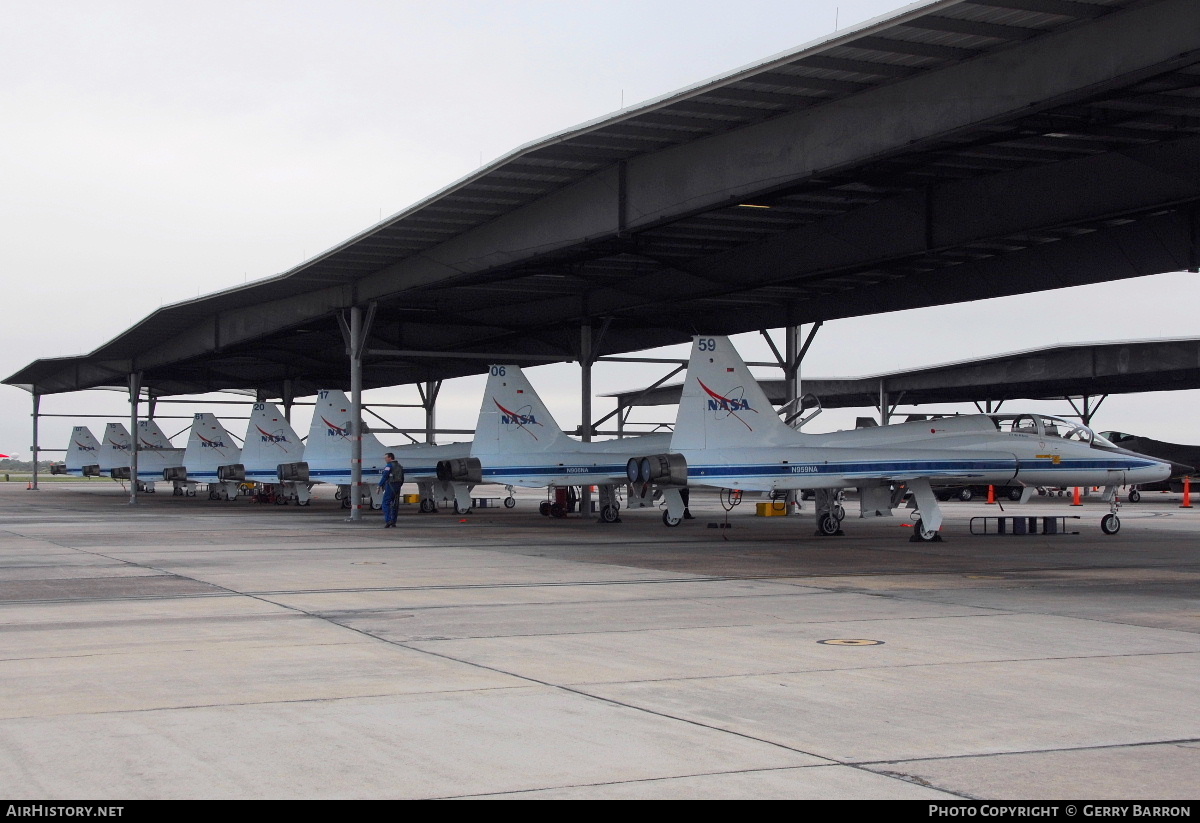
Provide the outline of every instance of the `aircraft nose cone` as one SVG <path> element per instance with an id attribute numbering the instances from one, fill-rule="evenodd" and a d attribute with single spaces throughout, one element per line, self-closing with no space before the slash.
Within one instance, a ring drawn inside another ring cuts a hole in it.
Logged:
<path id="1" fill-rule="evenodd" d="M 1194 476 L 1196 473 L 1196 468 L 1188 465 L 1171 462 L 1170 467 L 1171 477 L 1175 477 Z"/>

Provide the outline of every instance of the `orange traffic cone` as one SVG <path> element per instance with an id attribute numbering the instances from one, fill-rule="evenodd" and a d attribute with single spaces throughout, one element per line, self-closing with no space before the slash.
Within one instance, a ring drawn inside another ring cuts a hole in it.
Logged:
<path id="1" fill-rule="evenodd" d="M 1191 488 L 1190 487 L 1190 476 L 1185 476 L 1184 481 L 1183 502 L 1180 507 L 1183 508 L 1191 508 L 1192 506 L 1190 499 Z"/>
<path id="2" fill-rule="evenodd" d="M 994 485 L 988 485 L 988 491 L 987 504 L 994 505 L 996 502 Z"/>
<path id="3" fill-rule="evenodd" d="M 1075 506 L 1082 506 L 1081 497 L 1081 487 L 1074 487 L 1073 503 L 1070 505 Z"/>

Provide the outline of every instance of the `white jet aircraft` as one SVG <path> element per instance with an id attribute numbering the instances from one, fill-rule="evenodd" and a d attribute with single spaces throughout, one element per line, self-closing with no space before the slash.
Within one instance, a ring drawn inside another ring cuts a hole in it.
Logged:
<path id="1" fill-rule="evenodd" d="M 184 450 L 173 446 L 154 419 L 137 420 L 138 456 L 137 481 L 139 490 L 148 493 L 156 493 L 156 481 L 171 479 L 170 474 L 186 477 L 186 470 L 180 475 L 183 464 Z"/>
<path id="2" fill-rule="evenodd" d="M 63 463 L 51 465 L 51 474 L 61 474 L 85 477 L 101 477 L 100 464 L 101 445 L 86 426 L 73 427 Z"/>
<path id="3" fill-rule="evenodd" d="M 444 445 L 416 444 L 401 446 L 386 446 L 362 424 L 362 480 L 364 497 L 369 492 L 372 507 L 378 509 L 382 504 L 382 494 L 377 484 L 385 463 L 384 454 L 394 452 L 404 472 L 405 481 L 417 483 L 421 497 L 420 512 L 427 513 L 437 511 L 439 502 L 451 501 L 457 514 L 466 513 L 471 509 L 470 484 L 440 482 L 437 475 L 437 461 L 468 456 L 471 443 L 453 443 Z M 351 506 L 351 438 L 350 401 L 342 391 L 321 389 L 318 393 L 302 463 L 280 466 L 280 477 L 306 475 L 306 480 L 338 485 L 343 507 Z"/>
<path id="4" fill-rule="evenodd" d="M 719 336 L 695 336 L 670 452 L 632 459 L 626 468 L 631 482 L 662 487 L 667 504 L 663 522 L 673 527 L 682 520 L 683 504 L 678 490 L 688 484 L 737 489 L 769 490 L 861 488 L 864 508 L 895 505 L 892 487 L 904 484 L 913 495 L 920 516 L 914 530 L 917 540 L 937 540 L 943 517 L 930 483 L 964 481 L 982 485 L 1105 485 L 1114 509 L 1102 519 L 1102 530 L 1110 535 L 1119 529 L 1114 492 L 1119 485 L 1148 482 L 1168 476 L 1170 467 L 1158 461 L 1094 449 L 1095 435 L 1073 440 L 1051 435 L 1044 426 L 1024 426 L 1020 421 L 1034 416 L 1018 416 L 1005 431 L 988 415 L 975 415 L 822 435 L 806 435 L 787 426 L 778 416 L 729 340 Z M 839 519 L 827 505 L 818 509 L 818 532 L 837 534 Z"/>
<path id="5" fill-rule="evenodd" d="M 267 485 L 279 485 L 283 492 L 274 498 L 281 504 L 294 499 L 298 505 L 307 506 L 311 501 L 310 491 L 313 484 L 307 477 L 296 480 L 286 467 L 303 460 L 304 444 L 276 405 L 271 403 L 256 403 L 253 407 L 240 455 L 240 462 L 217 466 L 217 473 L 219 481 L 238 483 L 251 481 Z"/>
<path id="6" fill-rule="evenodd" d="M 596 442 L 581 442 L 568 437 L 561 429 L 519 367 L 514 365 L 492 365 L 490 369 L 469 457 L 442 461 L 438 467 L 438 476 L 447 481 L 476 484 L 489 483 L 526 487 L 597 485 L 600 491 L 599 512 L 603 522 L 617 522 L 619 509 L 615 486 L 626 483 L 626 465 L 631 455 L 668 447 L 670 433 Z M 565 514 L 543 503 L 543 513 Z"/>
<path id="7" fill-rule="evenodd" d="M 102 474 L 107 474 L 114 479 L 123 480 L 129 479 L 131 437 L 122 423 L 107 423 L 99 454 L 99 469 Z"/>
<path id="8" fill-rule="evenodd" d="M 162 478 L 173 483 L 173 495 L 195 496 L 197 483 L 209 484 L 209 499 L 235 500 L 238 494 L 238 482 L 230 480 L 222 480 L 219 475 L 219 468 L 240 462 L 241 450 L 214 414 L 199 412 L 194 415 L 187 446 L 182 456 L 182 465 L 164 468 Z M 142 477 L 141 457 L 139 453 L 139 477 Z"/>

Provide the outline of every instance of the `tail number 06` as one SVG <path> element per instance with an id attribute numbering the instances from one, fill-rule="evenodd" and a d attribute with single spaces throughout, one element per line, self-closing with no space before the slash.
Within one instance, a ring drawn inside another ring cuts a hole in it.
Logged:
<path id="1" fill-rule="evenodd" d="M 698 347 L 699 351 L 715 351 L 716 347 L 715 340 L 711 338 L 698 338 Z"/>
<path id="2" fill-rule="evenodd" d="M 503 366 L 492 366 L 490 372 L 492 376 L 505 376 L 506 372 L 506 368 Z"/>

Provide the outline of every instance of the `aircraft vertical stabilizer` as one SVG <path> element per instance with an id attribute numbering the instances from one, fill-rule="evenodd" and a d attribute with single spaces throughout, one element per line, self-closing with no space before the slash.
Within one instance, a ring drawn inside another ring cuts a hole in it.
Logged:
<path id="1" fill-rule="evenodd" d="M 741 447 L 766 447 L 798 444 L 804 437 L 782 421 L 728 338 L 721 336 L 696 336 L 693 340 L 688 369 L 671 444 L 671 451 Z"/>
<path id="2" fill-rule="evenodd" d="M 148 449 L 152 450 L 171 449 L 175 448 L 167 438 L 158 424 L 154 419 L 138 420 L 137 425 L 139 449 Z"/>
<path id="3" fill-rule="evenodd" d="M 245 468 L 247 479 L 274 482 L 277 477 L 277 467 L 281 464 L 297 462 L 303 459 L 304 445 L 286 418 L 274 403 L 255 403 L 248 423 L 241 454 L 241 462 Z"/>
<path id="4" fill-rule="evenodd" d="M 98 475 L 98 469 L 100 453 L 100 444 L 88 428 L 84 426 L 75 426 L 72 431 L 64 462 L 67 473 L 74 475 Z"/>
<path id="5" fill-rule="evenodd" d="M 122 423 L 108 423 L 100 450 L 99 464 L 101 472 L 110 472 L 114 469 L 127 469 L 130 464 L 130 449 L 131 439 L 129 434 Z"/>
<path id="6" fill-rule="evenodd" d="M 518 365 L 492 365 L 490 370 L 482 401 L 471 452 L 473 456 L 531 453 L 577 449 L 580 445 L 563 432 L 525 376 Z"/>
<path id="7" fill-rule="evenodd" d="M 338 390 L 320 390 L 318 394 L 304 452 L 304 461 L 309 464 L 313 478 L 329 482 L 347 483 L 350 475 L 352 446 L 351 435 L 351 404 L 346 394 Z M 362 424 L 362 474 L 365 482 L 371 476 L 377 477 L 382 470 L 385 462 L 383 456 L 389 449 Z M 341 480 L 329 479 L 341 476 Z"/>
<path id="8" fill-rule="evenodd" d="M 236 445 L 231 436 L 213 414 L 200 412 L 195 414 L 183 459 L 183 463 L 187 470 L 188 479 L 193 481 L 214 482 L 217 478 L 217 467 L 240 462 L 240 449 Z"/>

